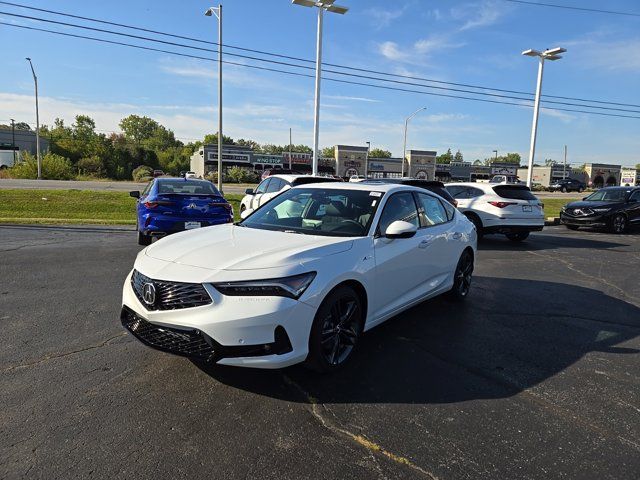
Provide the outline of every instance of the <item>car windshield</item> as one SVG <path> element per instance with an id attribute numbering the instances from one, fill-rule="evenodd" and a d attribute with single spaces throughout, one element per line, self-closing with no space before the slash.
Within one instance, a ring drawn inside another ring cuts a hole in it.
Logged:
<path id="1" fill-rule="evenodd" d="M 376 210 L 384 193 L 375 191 L 361 190 L 306 188 L 293 188 L 282 193 L 261 207 L 238 225 L 245 227 L 313 235 L 354 237 L 367 235 Z"/>
<path id="2" fill-rule="evenodd" d="M 200 181 L 181 179 L 176 179 L 174 180 L 164 180 L 158 183 L 158 193 L 166 195 L 169 194 L 196 195 L 220 195 L 217 189 L 212 183 L 205 181 Z"/>
<path id="3" fill-rule="evenodd" d="M 584 199 L 590 201 L 597 201 L 618 202 L 623 201 L 627 193 L 627 190 L 621 189 L 603 189 L 595 192 Z"/>

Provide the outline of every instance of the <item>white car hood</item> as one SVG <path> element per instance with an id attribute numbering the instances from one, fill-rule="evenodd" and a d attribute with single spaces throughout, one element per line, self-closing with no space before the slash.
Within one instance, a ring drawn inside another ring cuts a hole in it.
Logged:
<path id="1" fill-rule="evenodd" d="M 353 240 L 349 238 L 339 237 L 317 236 L 256 229 L 231 225 L 220 225 L 171 235 L 147 247 L 145 254 L 152 258 L 168 262 L 212 270 L 243 270 L 271 268 L 303 263 L 346 251 L 352 248 Z"/>

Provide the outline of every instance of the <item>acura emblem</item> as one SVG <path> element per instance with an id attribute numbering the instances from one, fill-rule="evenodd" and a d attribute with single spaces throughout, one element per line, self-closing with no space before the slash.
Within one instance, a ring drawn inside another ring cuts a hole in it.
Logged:
<path id="1" fill-rule="evenodd" d="M 145 283 L 143 286 L 143 299 L 146 304 L 151 306 L 155 303 L 156 297 L 156 291 L 155 287 L 153 283 Z"/>
<path id="2" fill-rule="evenodd" d="M 197 208 L 197 205 L 195 203 L 191 203 L 188 207 L 189 209 L 193 209 Z"/>

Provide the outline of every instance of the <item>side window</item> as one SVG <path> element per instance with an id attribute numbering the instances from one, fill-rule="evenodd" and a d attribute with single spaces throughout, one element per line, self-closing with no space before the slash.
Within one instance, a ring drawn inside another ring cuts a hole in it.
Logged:
<path id="1" fill-rule="evenodd" d="M 458 195 L 460 192 L 462 188 L 463 187 L 457 186 L 447 186 L 446 189 L 449 192 L 451 196 L 455 198 L 459 198 Z"/>
<path id="2" fill-rule="evenodd" d="M 475 198 L 484 195 L 484 192 L 480 189 L 472 187 L 469 187 L 468 192 L 468 198 Z"/>
<path id="3" fill-rule="evenodd" d="M 444 223 L 448 221 L 447 213 L 439 199 L 423 193 L 418 193 L 419 216 L 421 227 L 427 227 Z"/>
<path id="4" fill-rule="evenodd" d="M 455 207 L 448 202 L 446 201 L 442 203 L 446 212 L 448 221 L 453 220 L 455 213 Z"/>
<path id="5" fill-rule="evenodd" d="M 419 228 L 418 214 L 414 198 L 411 192 L 401 192 L 393 195 L 387 200 L 380 218 L 379 225 L 379 231 L 382 235 L 386 231 L 389 225 L 395 221 L 401 220 L 411 223 Z"/>
<path id="6" fill-rule="evenodd" d="M 634 200 L 638 202 L 640 202 L 640 190 L 637 190 L 631 194 L 629 198 L 629 200 Z"/>
<path id="7" fill-rule="evenodd" d="M 150 191 L 152 186 L 154 182 L 152 181 L 150 181 L 146 186 L 141 195 L 141 196 L 145 196 L 148 195 L 149 191 Z"/>
<path id="8" fill-rule="evenodd" d="M 255 191 L 256 194 L 260 194 L 265 193 L 268 186 L 272 179 L 273 178 L 269 177 L 268 178 L 262 181 L 258 186 Z"/>
<path id="9" fill-rule="evenodd" d="M 277 178 L 272 178 L 271 181 L 267 187 L 266 192 L 267 193 L 272 193 L 280 191 L 283 186 L 283 182 L 281 179 Z"/>

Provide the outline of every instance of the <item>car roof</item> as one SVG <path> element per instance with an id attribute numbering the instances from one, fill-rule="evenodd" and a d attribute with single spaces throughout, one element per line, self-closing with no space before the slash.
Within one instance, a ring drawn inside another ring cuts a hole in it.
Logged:
<path id="1" fill-rule="evenodd" d="M 373 184 L 394 184 L 411 185 L 429 187 L 437 187 L 442 188 L 445 186 L 443 182 L 436 180 L 417 179 L 415 178 L 404 177 L 402 178 L 394 178 L 372 179 L 368 179 L 363 182 L 364 183 L 372 185 Z"/>
<path id="2" fill-rule="evenodd" d="M 175 181 L 193 182 L 204 183 L 213 183 L 208 180 L 200 179 L 196 178 L 174 177 L 170 177 L 164 176 L 162 177 L 158 177 L 154 179 L 156 182 Z"/>
<path id="3" fill-rule="evenodd" d="M 313 176 L 315 175 L 297 174 L 272 174 L 265 178 L 265 180 L 268 178 L 279 178 L 289 182 L 293 182 L 295 180 L 299 178 L 317 178 L 325 180 L 329 177 L 318 176 L 320 175 Z"/>
<path id="4" fill-rule="evenodd" d="M 292 188 L 299 189 L 303 188 L 324 189 L 329 188 L 339 190 L 377 191 L 385 193 L 397 190 L 409 190 L 413 191 L 424 192 L 424 189 L 408 185 L 384 183 L 374 184 L 362 182 L 325 182 L 327 183 L 309 184 L 294 187 Z"/>

